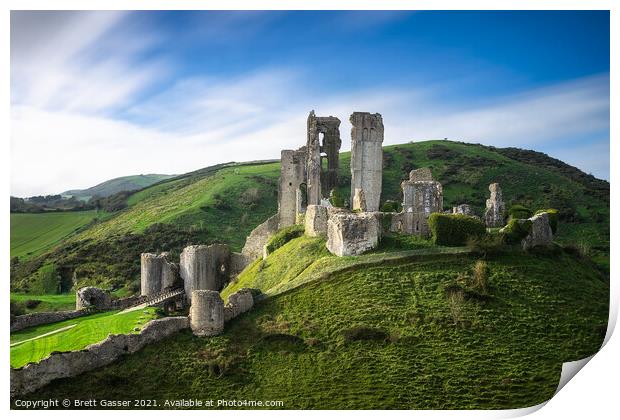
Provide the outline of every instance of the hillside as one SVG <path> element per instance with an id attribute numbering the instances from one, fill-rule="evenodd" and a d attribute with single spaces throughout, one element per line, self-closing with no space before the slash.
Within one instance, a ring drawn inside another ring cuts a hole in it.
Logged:
<path id="1" fill-rule="evenodd" d="M 246 164 L 229 164 L 217 165 L 161 182 L 133 194 L 127 200 L 127 208 L 73 236 L 45 254 L 12 268 L 11 283 L 13 291 L 27 291 L 43 266 L 57 269 L 63 283 L 62 290 L 86 284 L 98 284 L 115 288 L 129 286 L 135 290 L 139 273 L 139 256 L 141 252 L 171 251 L 177 255 L 184 246 L 193 243 L 223 242 L 240 251 L 246 237 L 252 229 L 276 211 L 279 162 L 251 162 Z M 521 203 L 534 209 L 554 207 L 560 210 L 561 223 L 557 242 L 575 245 L 606 269 L 609 265 L 609 184 L 543 154 L 519 149 L 503 149 L 446 141 L 426 141 L 384 147 L 384 168 L 382 200 L 401 200 L 400 183 L 411 169 L 426 166 L 432 168 L 433 176 L 444 185 L 444 205 L 446 209 L 461 203 L 469 203 L 481 215 L 488 194 L 488 183 L 499 182 L 509 203 Z M 350 152 L 341 153 L 340 186 L 343 196 L 348 197 L 350 181 Z M 79 283 L 72 285 L 73 274 Z"/>
<path id="2" fill-rule="evenodd" d="M 518 408 L 542 403 L 554 394 L 560 375 L 562 362 L 583 358 L 597 351 L 606 331 L 609 284 L 589 263 L 558 250 L 542 255 L 515 253 L 489 259 L 483 288 L 472 286 L 473 267 L 478 258 L 468 254 L 400 257 L 390 262 L 381 257 L 382 250 L 361 258 L 366 264 L 354 264 L 344 271 L 335 271 L 336 260 L 345 265 L 356 261 L 355 257 L 339 259 L 325 255 L 323 239 L 299 238 L 286 244 L 268 257 L 261 267 L 251 266 L 240 277 L 245 286 L 263 287 L 273 292 L 250 312 L 232 321 L 221 336 L 199 339 L 186 330 L 109 366 L 68 380 L 59 380 L 37 392 L 37 398 L 128 399 L 149 397 L 163 403 L 164 399 L 282 400 L 285 408 L 346 409 L 392 408 L 411 409 L 461 409 Z M 322 264 L 313 270 L 314 259 L 307 256 L 313 252 Z M 319 277 L 307 274 L 316 270 L 323 272 Z M 290 261 L 303 261 L 295 267 Z M 266 269 L 270 275 L 259 276 Z"/>
<path id="3" fill-rule="evenodd" d="M 164 180 L 172 178 L 176 175 L 150 174 L 145 175 L 135 175 L 116 178 L 106 181 L 86 189 L 67 190 L 60 195 L 70 197 L 74 197 L 85 201 L 94 196 L 103 197 L 107 197 L 122 191 L 134 191 L 139 190 Z"/>
<path id="4" fill-rule="evenodd" d="M 21 259 L 33 257 L 45 252 L 71 234 L 102 216 L 95 210 L 86 211 L 57 212 L 43 213 L 10 213 L 10 254 L 11 258 L 17 257 Z"/>

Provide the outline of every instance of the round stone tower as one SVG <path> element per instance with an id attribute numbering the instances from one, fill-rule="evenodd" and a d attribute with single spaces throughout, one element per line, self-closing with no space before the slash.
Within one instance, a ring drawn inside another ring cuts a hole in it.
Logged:
<path id="1" fill-rule="evenodd" d="M 162 277 L 162 258 L 156 254 L 150 253 L 141 253 L 141 295 L 146 296 L 151 296 L 159 293 L 162 289 L 161 279 Z"/>
<path id="2" fill-rule="evenodd" d="M 224 302 L 217 291 L 209 290 L 193 290 L 192 294 L 190 312 L 190 326 L 194 334 L 198 336 L 214 336 L 219 334 L 223 331 L 225 318 L 224 315 Z"/>

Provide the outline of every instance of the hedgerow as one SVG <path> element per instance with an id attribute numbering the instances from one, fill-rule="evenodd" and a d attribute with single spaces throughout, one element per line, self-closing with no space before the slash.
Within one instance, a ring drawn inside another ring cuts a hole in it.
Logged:
<path id="1" fill-rule="evenodd" d="M 457 246 L 465 245 L 468 239 L 472 237 L 479 237 L 485 235 L 486 228 L 483 222 L 479 219 L 471 216 L 458 214 L 451 214 L 433 213 L 429 218 L 429 226 L 432 234 L 433 242 L 438 245 Z"/>

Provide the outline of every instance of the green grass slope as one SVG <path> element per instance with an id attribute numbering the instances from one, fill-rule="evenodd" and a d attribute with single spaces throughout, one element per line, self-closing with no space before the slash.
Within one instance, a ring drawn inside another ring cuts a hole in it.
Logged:
<path id="1" fill-rule="evenodd" d="M 279 163 L 254 163 L 217 165 L 161 182 L 133 194 L 128 200 L 129 207 L 64 242 L 55 249 L 24 264 L 12 267 L 11 278 L 12 290 L 26 292 L 41 267 L 51 264 L 61 268 L 60 275 L 68 286 L 75 272 L 79 285 L 98 284 L 116 288 L 127 286 L 136 287 L 139 273 L 139 256 L 141 252 L 171 251 L 175 256 L 187 244 L 221 242 L 230 244 L 233 250 L 240 250 L 248 233 L 277 210 L 277 179 L 279 175 Z M 442 141 L 426 141 L 384 147 L 384 168 L 382 200 L 401 200 L 400 183 L 411 169 L 427 166 L 432 169 L 434 177 L 444 185 L 444 208 L 468 202 L 481 215 L 488 195 L 488 183 L 500 181 L 507 203 L 520 203 L 535 209 L 552 207 L 560 210 L 561 225 L 557 239 L 562 244 L 572 243 L 594 258 L 602 266 L 609 266 L 609 183 L 599 180 L 543 154 L 517 149 L 499 149 L 479 145 Z M 350 181 L 350 152 L 342 153 L 339 186 L 344 197 L 349 197 Z"/>
<path id="2" fill-rule="evenodd" d="M 10 218 L 10 257 L 27 258 L 36 256 L 46 251 L 82 227 L 95 220 L 98 216 L 97 211 L 92 210 L 88 211 L 57 212 L 49 213 L 11 213 Z"/>
<path id="3" fill-rule="evenodd" d="M 14 293 L 10 293 L 10 300 L 12 301 L 24 303 L 27 301 L 38 301 L 40 302 L 33 308 L 24 307 L 24 313 L 41 312 L 48 312 L 61 311 L 74 310 L 76 305 L 75 302 L 76 299 L 75 294 L 37 295 L 30 295 Z"/>
<path id="4" fill-rule="evenodd" d="M 558 383 L 562 362 L 583 358 L 596 352 L 602 342 L 607 321 L 609 285 L 590 264 L 558 251 L 547 255 L 513 254 L 488 260 L 487 293 L 475 292 L 467 285 L 476 259 L 468 255 L 427 255 L 423 258 L 385 260 L 380 253 L 363 257 L 376 260 L 324 275 L 261 301 L 251 311 L 228 323 L 222 336 L 199 339 L 186 330 L 109 366 L 71 379 L 59 380 L 38 391 L 36 398 L 150 398 L 162 404 L 164 399 L 281 400 L 285 408 L 350 409 L 399 408 L 404 409 L 462 409 L 515 408 L 535 405 L 552 397 Z M 321 258 L 320 250 L 312 248 L 321 241 L 298 238 L 271 254 L 262 269 L 284 274 L 276 279 L 256 273 L 245 280 L 245 286 L 275 289 L 306 275 L 302 265 L 279 263 L 283 260 L 303 260 L 309 252 Z M 251 266 L 244 275 L 257 269 Z"/>
<path id="5" fill-rule="evenodd" d="M 119 334 L 138 333 L 140 327 L 152 319 L 156 318 L 155 309 L 150 307 L 145 309 L 133 311 L 120 314 L 116 312 L 108 312 L 85 316 L 55 323 L 42 325 L 25 329 L 11 334 L 10 339 L 11 344 L 10 355 L 11 366 L 15 368 L 23 366 L 31 362 L 36 362 L 45 358 L 55 351 L 63 352 L 83 349 L 88 345 L 104 340 L 109 334 Z M 133 330 L 138 327 L 138 331 Z"/>
<path id="6" fill-rule="evenodd" d="M 94 196 L 107 197 L 122 191 L 133 191 L 142 189 L 161 181 L 175 177 L 175 175 L 151 174 L 145 175 L 135 175 L 116 178 L 106 181 L 89 188 L 65 191 L 60 195 L 67 196 L 72 196 L 79 199 L 86 200 Z"/>

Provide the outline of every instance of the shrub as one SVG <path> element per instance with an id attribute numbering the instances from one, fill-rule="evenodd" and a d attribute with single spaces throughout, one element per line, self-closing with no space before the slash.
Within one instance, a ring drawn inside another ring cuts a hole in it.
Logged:
<path id="1" fill-rule="evenodd" d="M 400 210 L 400 204 L 397 202 L 393 200 L 386 200 L 384 204 L 381 207 L 381 212 L 399 212 Z"/>
<path id="2" fill-rule="evenodd" d="M 515 204 L 510 208 L 508 212 L 510 220 L 515 219 L 527 219 L 531 217 L 532 215 L 532 211 L 528 208 L 524 206 L 519 204 Z"/>
<path id="3" fill-rule="evenodd" d="M 483 222 L 477 218 L 470 216 L 458 214 L 451 214 L 433 213 L 429 218 L 429 225 L 432 235 L 434 243 L 439 245 L 456 246 L 464 245 L 470 237 L 480 237 L 486 234 L 486 228 Z"/>
<path id="4" fill-rule="evenodd" d="M 22 302 L 11 300 L 10 303 L 10 315 L 12 316 L 16 316 L 23 315 L 25 312 L 25 308 Z"/>
<path id="5" fill-rule="evenodd" d="M 267 253 L 270 254 L 276 250 L 284 245 L 291 240 L 301 236 L 304 234 L 304 226 L 298 225 L 293 225 L 287 227 L 280 230 L 270 238 L 266 245 Z"/>
<path id="6" fill-rule="evenodd" d="M 330 195 L 329 200 L 332 205 L 332 206 L 340 208 L 344 207 L 344 199 L 340 193 L 338 189 L 333 189 L 330 191 Z"/>
<path id="7" fill-rule="evenodd" d="M 508 223 L 501 231 L 504 236 L 507 243 L 512 244 L 518 243 L 528 235 L 532 224 L 531 220 L 511 219 Z"/>
<path id="8" fill-rule="evenodd" d="M 28 309 L 33 309 L 37 307 L 42 301 L 40 300 L 33 299 L 29 299 L 24 302 L 25 307 Z"/>
<path id="9" fill-rule="evenodd" d="M 557 230 L 559 217 L 559 211 L 556 209 L 545 209 L 541 210 L 537 210 L 535 214 L 547 213 L 548 215 L 550 225 L 553 233 L 555 234 Z"/>
<path id="10" fill-rule="evenodd" d="M 466 244 L 469 249 L 473 252 L 480 254 L 484 257 L 499 255 L 505 251 L 505 238 L 503 234 L 489 234 L 479 237 L 472 237 L 468 239 Z"/>

